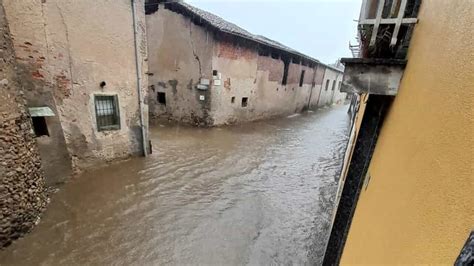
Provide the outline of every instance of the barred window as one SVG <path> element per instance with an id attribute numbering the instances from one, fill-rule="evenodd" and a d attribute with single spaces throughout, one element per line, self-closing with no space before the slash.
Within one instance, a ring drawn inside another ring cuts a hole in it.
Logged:
<path id="1" fill-rule="evenodd" d="M 112 130 L 116 130 L 120 129 L 120 118 L 118 104 L 118 99 L 117 95 L 94 95 L 97 124 L 98 131 Z"/>

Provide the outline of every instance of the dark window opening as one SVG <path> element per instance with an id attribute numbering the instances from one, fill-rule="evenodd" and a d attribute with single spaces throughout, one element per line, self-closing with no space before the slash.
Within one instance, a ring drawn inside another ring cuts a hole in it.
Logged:
<path id="1" fill-rule="evenodd" d="M 165 105 L 166 107 L 166 93 L 164 92 L 158 92 L 157 95 L 157 99 L 159 103 Z"/>
<path id="2" fill-rule="evenodd" d="M 104 95 L 95 95 L 95 105 L 97 125 L 98 131 L 112 130 L 116 130 L 120 129 L 120 120 L 118 104 L 118 99 L 117 95 L 110 95 L 112 96 Z"/>
<path id="3" fill-rule="evenodd" d="M 277 53 L 271 53 L 271 58 L 275 59 L 279 59 L 279 54 Z"/>
<path id="4" fill-rule="evenodd" d="M 243 107 L 247 107 L 248 103 L 248 97 L 243 97 L 242 100 L 241 106 Z"/>
<path id="5" fill-rule="evenodd" d="M 329 85 L 329 81 L 330 83 L 329 78 L 326 82 L 325 89 L 327 92 Z"/>
<path id="6" fill-rule="evenodd" d="M 303 85 L 304 80 L 305 70 L 302 70 L 301 73 L 299 85 L 299 87 L 302 87 Z"/>
<path id="7" fill-rule="evenodd" d="M 288 60 L 284 60 L 284 69 L 282 81 L 282 85 L 286 85 L 287 84 L 288 74 L 289 66 L 289 62 Z"/>
<path id="8" fill-rule="evenodd" d="M 213 70 L 213 76 L 217 76 L 218 75 L 218 71 L 217 70 Z"/>
<path id="9" fill-rule="evenodd" d="M 32 117 L 33 127 L 34 132 L 36 136 L 36 137 L 45 136 L 49 136 L 49 134 L 45 117 Z"/>
<path id="10" fill-rule="evenodd" d="M 235 96 L 231 98 L 231 103 L 235 103 Z"/>
<path id="11" fill-rule="evenodd" d="M 338 89 L 340 92 L 342 84 L 342 83 L 340 80 L 338 83 Z"/>
<path id="12" fill-rule="evenodd" d="M 336 82 L 335 79 L 332 84 L 332 90 L 334 91 L 335 90 L 335 86 Z"/>

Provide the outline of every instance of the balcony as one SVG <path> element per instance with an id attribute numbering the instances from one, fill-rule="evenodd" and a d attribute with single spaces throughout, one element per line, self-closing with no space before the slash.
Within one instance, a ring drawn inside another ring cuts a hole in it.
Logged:
<path id="1" fill-rule="evenodd" d="M 345 66 L 345 71 L 341 91 L 349 93 L 363 93 L 394 96 L 398 93 L 398 89 L 400 84 L 407 61 L 406 57 L 410 41 L 415 24 L 418 22 L 417 16 L 421 0 L 363 0 L 358 28 L 359 32 L 357 38 L 358 44 L 349 44 L 349 47 L 352 52 L 354 58 L 344 58 L 340 60 Z"/>

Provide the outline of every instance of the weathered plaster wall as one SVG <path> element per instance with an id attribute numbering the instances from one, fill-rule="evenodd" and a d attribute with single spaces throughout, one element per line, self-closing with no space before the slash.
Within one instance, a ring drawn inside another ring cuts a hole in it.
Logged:
<path id="1" fill-rule="evenodd" d="M 408 62 L 400 88 L 382 128 L 368 172 L 370 176 L 367 189 L 362 190 L 344 251 L 341 264 L 384 264 L 388 262 L 395 264 L 453 264 L 460 252 L 473 227 L 474 216 L 473 193 L 473 175 L 474 141 L 473 137 L 474 69 L 472 40 L 465 36 L 474 36 L 474 3 L 470 1 L 460 1 L 455 4 L 442 0 L 423 1 L 408 53 Z"/>
<path id="2" fill-rule="evenodd" d="M 55 82 L 60 80 L 64 81 L 64 74 L 58 74 L 56 78 L 50 78 L 49 65 L 50 61 L 48 56 L 47 47 L 46 33 L 44 25 L 46 22 L 43 16 L 43 10 L 38 0 L 36 7 L 32 8 L 33 3 L 30 1 L 14 1 L 8 0 L 4 2 L 10 28 L 14 39 L 14 43 L 16 58 L 18 62 L 18 74 L 21 78 L 28 107 L 41 107 L 48 106 L 58 115 L 54 95 L 60 95 L 59 87 Z M 54 184 L 62 181 L 70 175 L 72 168 L 70 156 L 67 150 L 64 135 L 59 116 L 47 117 L 48 129 L 50 136 L 36 139 L 42 160 L 42 164 L 46 177 L 47 184 Z"/>
<path id="3" fill-rule="evenodd" d="M 148 33 L 149 59 L 149 94 L 150 114 L 155 118 L 164 118 L 199 125 L 207 125 L 212 124 L 212 119 L 209 114 L 211 102 L 210 85 L 208 90 L 199 90 L 195 87 L 200 83 L 201 78 L 212 80 L 212 57 L 214 42 L 212 34 L 204 28 L 193 23 L 190 19 L 165 8 L 161 4 L 158 11 L 146 16 Z M 166 92 L 166 105 L 160 104 L 157 98 L 157 92 Z M 204 100 L 200 100 L 200 96 L 204 96 Z"/>
<path id="4" fill-rule="evenodd" d="M 13 53 L 13 48 L 3 8 L 3 1 L 0 0 L 0 249 L 10 244 L 14 240 L 30 230 L 35 224 L 47 201 L 43 175 L 38 150 L 33 137 L 30 119 L 26 110 L 21 84 L 16 72 L 17 65 Z"/>
<path id="5" fill-rule="evenodd" d="M 297 62 L 289 62 L 287 85 L 282 85 L 284 63 L 279 54 L 259 55 L 256 44 L 243 42 L 227 34 L 211 31 L 204 25 L 197 25 L 190 19 L 179 13 L 166 8 L 162 4 L 154 13 L 147 15 L 150 78 L 149 89 L 150 114 L 157 118 L 164 118 L 199 125 L 217 125 L 256 120 L 275 116 L 295 113 L 307 108 L 317 108 L 326 66 L 319 64 L 310 67 Z M 210 81 L 208 90 L 200 90 L 196 89 L 202 77 Z M 158 93 L 166 93 L 166 105 L 158 102 Z M 299 86 L 302 69 L 305 71 L 303 86 Z M 331 102 L 333 94 L 326 96 L 326 105 Z M 242 105 L 242 98 L 248 98 L 247 106 Z M 217 75 L 213 75 L 213 71 L 217 71 Z"/>
<path id="6" fill-rule="evenodd" d="M 335 103 L 343 97 L 345 98 L 345 93 L 340 92 L 339 82 L 342 82 L 343 75 L 344 74 L 331 68 L 326 68 L 326 70 L 323 78 L 323 82 L 321 94 L 319 102 L 319 106 L 330 105 Z M 326 83 L 329 79 L 329 84 L 326 89 Z M 333 82 L 335 82 L 334 90 L 333 88 Z"/>
<path id="7" fill-rule="evenodd" d="M 215 124 L 224 124 L 256 120 L 281 115 L 299 112 L 308 107 L 311 90 L 317 91 L 318 87 L 312 88 L 315 75 L 313 68 L 290 62 L 288 74 L 287 85 L 282 85 L 284 62 L 280 59 L 269 56 L 259 55 L 256 49 L 249 48 L 227 40 L 218 41 L 213 59 L 213 68 L 221 74 L 222 86 L 213 86 L 212 107 Z M 303 86 L 299 86 L 301 70 L 305 70 Z M 242 106 L 242 97 L 248 97 L 248 103 L 246 107 Z M 235 97 L 235 102 L 231 103 L 233 97 Z"/>
<path id="8" fill-rule="evenodd" d="M 50 106 L 58 116 L 47 121 L 52 132 L 50 145 L 41 145 L 49 153 L 59 151 L 66 157 L 71 158 L 74 168 L 81 169 L 95 165 L 100 162 L 128 156 L 141 152 L 141 136 L 139 122 L 138 96 L 136 90 L 136 75 L 131 5 L 131 0 L 104 1 L 84 0 L 86 1 L 34 0 L 15 1 L 9 0 L 4 2 L 7 16 L 14 41 L 15 53 L 25 74 L 35 80 L 27 86 L 27 98 L 29 106 Z M 94 94 L 118 94 L 120 110 L 121 130 L 97 132 L 94 102 Z M 143 0 L 138 0 L 136 4 L 139 21 L 138 25 L 139 59 L 142 70 L 142 91 L 146 99 L 147 91 L 146 38 Z M 67 144 L 67 152 L 61 149 L 63 145 L 62 140 Z M 102 89 L 99 85 L 103 80 L 108 84 Z M 53 159 L 53 165 L 59 165 L 60 160 Z M 147 118 L 148 110 L 143 113 Z"/>
<path id="9" fill-rule="evenodd" d="M 320 107 L 319 102 L 322 91 L 323 86 L 324 76 L 326 68 L 323 64 L 318 64 L 315 69 L 314 74 L 314 80 L 312 92 L 310 94 L 310 102 L 309 109 L 314 109 Z"/>

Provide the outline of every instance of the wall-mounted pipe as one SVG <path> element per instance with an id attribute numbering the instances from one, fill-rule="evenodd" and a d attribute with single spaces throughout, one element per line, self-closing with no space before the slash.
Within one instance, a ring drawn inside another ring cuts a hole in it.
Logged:
<path id="1" fill-rule="evenodd" d="M 136 0 L 131 0 L 132 17 L 133 23 L 134 42 L 135 58 L 136 71 L 137 85 L 137 90 L 139 105 L 139 112 L 140 124 L 142 139 L 143 156 L 147 157 L 147 148 L 146 129 L 143 114 L 143 98 L 141 90 L 141 72 L 139 58 L 139 54 L 137 41 L 138 41 L 137 34 L 138 36 L 137 27 L 137 21 L 135 8 L 135 4 Z"/>

